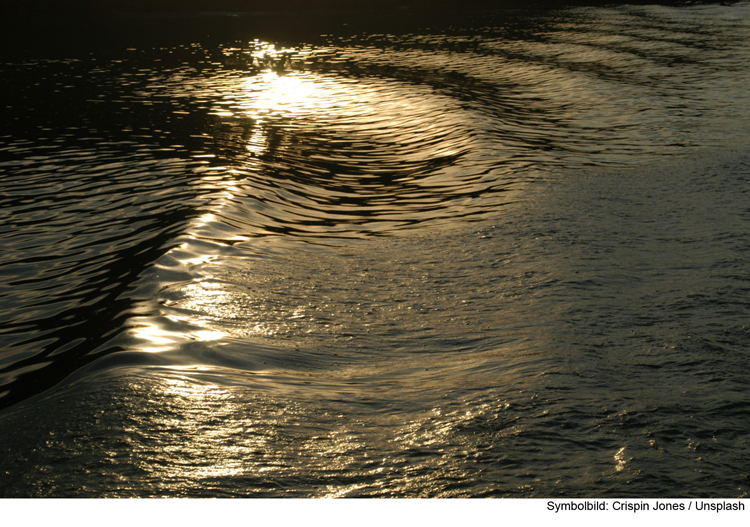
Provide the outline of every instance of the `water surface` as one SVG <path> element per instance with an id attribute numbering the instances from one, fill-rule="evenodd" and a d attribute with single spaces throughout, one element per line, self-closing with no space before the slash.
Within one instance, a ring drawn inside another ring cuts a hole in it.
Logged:
<path id="1" fill-rule="evenodd" d="M 748 41 L 750 3 L 728 5 L 573 8 L 549 11 L 476 13 L 457 24 L 397 24 L 397 33 L 339 27 L 332 33 L 273 41 L 249 29 L 240 38 L 218 35 L 153 46 L 139 37 L 101 49 L 20 52 L 0 65 L 6 95 L 0 160 L 2 261 L 0 265 L 0 493 L 4 496 L 400 496 L 404 497 L 679 496 L 746 496 L 748 488 L 748 231 Z"/>

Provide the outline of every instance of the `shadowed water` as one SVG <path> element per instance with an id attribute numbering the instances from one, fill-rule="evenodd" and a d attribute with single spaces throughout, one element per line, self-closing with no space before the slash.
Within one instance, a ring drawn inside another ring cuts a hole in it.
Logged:
<path id="1" fill-rule="evenodd" d="M 725 6 L 574 8 L 548 11 L 479 13 L 456 24 L 418 25 L 395 33 L 341 28 L 321 36 L 274 42 L 247 32 L 241 38 L 201 37 L 170 45 L 147 45 L 141 40 L 64 57 L 30 50 L 0 64 L 5 126 L 0 137 L 0 406 L 0 495 L 17 496 L 746 496 L 748 487 L 748 206 L 748 3 Z"/>

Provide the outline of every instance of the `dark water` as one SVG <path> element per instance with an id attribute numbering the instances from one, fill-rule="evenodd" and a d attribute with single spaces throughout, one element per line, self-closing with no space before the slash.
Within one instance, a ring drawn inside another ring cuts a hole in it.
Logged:
<path id="1" fill-rule="evenodd" d="M 392 33 L 347 22 L 313 35 L 288 29 L 276 42 L 242 16 L 222 31 L 178 33 L 178 43 L 133 34 L 100 47 L 28 45 L 0 63 L 2 127 L 0 137 L 0 496 L 309 496 L 497 497 L 586 496 L 746 496 L 750 485 L 750 151 L 750 47 L 750 3 L 728 5 L 583 7 L 548 11 L 485 12 L 429 26 L 394 16 Z"/>

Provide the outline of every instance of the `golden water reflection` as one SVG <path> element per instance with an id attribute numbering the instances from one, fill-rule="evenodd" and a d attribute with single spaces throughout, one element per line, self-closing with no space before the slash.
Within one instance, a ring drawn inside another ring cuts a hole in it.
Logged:
<path id="1" fill-rule="evenodd" d="M 235 481 L 233 495 L 294 495 L 314 489 L 315 496 L 329 498 L 356 495 L 360 492 L 385 495 L 412 492 L 428 494 L 447 484 L 444 496 L 451 496 L 450 482 L 467 476 L 466 468 L 452 461 L 456 453 L 463 455 L 469 446 L 456 441 L 455 432 L 476 417 L 451 412 L 446 415 L 438 408 L 411 415 L 405 421 L 397 415 L 377 414 L 358 415 L 339 411 L 331 399 L 293 397 L 268 385 L 247 382 L 243 388 L 217 385 L 202 379 L 199 367 L 175 368 L 143 382 L 134 381 L 130 388 L 150 401 L 146 405 L 135 408 L 125 430 L 132 461 L 145 475 L 144 480 L 159 486 L 153 492 L 177 496 L 198 492 L 209 493 L 215 488 L 227 487 L 227 478 Z M 473 413 L 480 416 L 492 410 L 483 407 Z M 283 482 L 297 480 L 299 485 L 286 487 Z M 150 411 L 151 405 L 158 406 L 159 412 Z"/>
<path id="2" fill-rule="evenodd" d="M 167 416 L 173 415 L 148 424 L 148 429 L 142 428 L 143 423 L 136 423 L 125 432 L 132 434 L 133 443 L 140 444 L 144 434 L 153 434 L 150 439 L 158 441 L 162 445 L 161 452 L 158 456 L 167 462 L 163 463 L 140 454 L 136 445 L 136 458 L 140 457 L 139 467 L 170 486 L 180 481 L 191 482 L 207 478 L 228 477 L 245 471 L 245 460 L 264 444 L 262 436 L 258 436 L 256 442 L 247 423 L 225 420 L 225 416 L 236 411 L 232 393 L 215 385 L 198 383 L 179 379 L 165 379 L 160 386 L 159 393 L 150 393 L 151 397 L 163 401 Z M 237 437 L 243 437 L 240 444 L 235 443 Z M 176 436 L 172 436 L 173 431 L 180 431 Z M 168 412 L 179 409 L 179 413 Z"/>
<path id="3" fill-rule="evenodd" d="M 320 188 L 312 178 L 308 188 L 274 180 L 264 173 L 265 158 L 272 155 L 280 158 L 277 164 L 286 162 L 280 154 L 286 147 L 276 145 L 281 130 L 322 133 L 318 146 L 326 156 L 333 155 L 326 149 L 325 135 L 336 129 L 351 140 L 360 140 L 366 149 L 358 153 L 350 170 L 371 170 L 375 175 L 398 168 L 407 152 L 396 152 L 392 167 L 383 164 L 383 155 L 365 132 L 382 136 L 388 126 L 404 137 L 411 136 L 410 128 L 415 125 L 405 120 L 402 112 L 406 107 L 422 116 L 443 115 L 445 98 L 424 97 L 430 90 L 409 88 L 409 102 L 387 94 L 399 84 L 379 80 L 372 83 L 303 71 L 282 71 L 267 67 L 247 76 L 229 76 L 209 81 L 216 94 L 212 113 L 234 127 L 227 141 L 241 145 L 246 153 L 221 162 L 209 161 L 195 172 L 200 179 L 197 185 L 209 200 L 204 213 L 188 227 L 181 244 L 166 255 L 172 270 L 191 274 L 194 279 L 166 285 L 173 294 L 162 302 L 167 320 L 185 325 L 182 330 L 154 323 L 138 328 L 136 336 L 147 341 L 146 351 L 168 348 L 183 340 L 215 340 L 225 334 L 211 325 L 237 321 L 242 326 L 239 335 L 275 336 L 283 327 L 268 323 L 268 313 L 255 313 L 259 309 L 272 310 L 274 319 L 285 318 L 283 325 L 294 325 L 304 318 L 308 309 L 304 302 L 279 309 L 270 302 L 229 288 L 226 281 L 214 278 L 221 273 L 222 262 L 231 246 L 239 242 L 251 242 L 261 236 L 281 241 L 283 236 L 271 236 L 280 220 L 310 224 L 303 215 L 310 214 L 320 226 L 330 225 L 337 212 L 325 204 L 333 200 L 348 199 L 346 192 L 361 191 L 349 181 L 343 181 L 338 190 L 333 172 L 323 183 L 331 188 Z M 255 41 L 252 64 L 279 59 L 286 51 Z M 434 156 L 450 156 L 455 154 L 451 146 L 431 140 L 418 155 L 430 164 Z M 360 213 L 367 208 L 355 202 L 337 215 Z M 389 202 L 374 208 L 390 215 L 397 213 Z M 425 126 L 439 137 L 443 134 L 432 121 Z M 318 211 L 308 206 L 315 199 L 327 207 Z M 424 191 L 417 189 L 415 198 L 420 205 L 424 200 Z M 291 160 L 301 156 L 299 152 L 288 151 Z M 370 161 L 361 155 L 376 152 Z M 446 180 L 445 175 L 436 173 L 437 180 Z M 346 161 L 347 152 L 337 162 Z M 428 184 L 434 189 L 438 181 Z M 321 227 L 311 226 L 313 232 Z"/>
<path id="4" fill-rule="evenodd" d="M 153 353 L 172 350 L 185 343 L 191 341 L 208 342 L 221 339 L 226 333 L 210 327 L 201 330 L 201 326 L 207 326 L 206 322 L 198 318 L 186 317 L 179 317 L 172 315 L 166 317 L 167 321 L 178 322 L 190 322 L 190 328 L 186 330 L 181 326 L 177 329 L 161 326 L 149 318 L 143 320 L 135 319 L 135 326 L 132 332 L 133 336 L 143 342 L 139 347 L 141 351 Z"/>

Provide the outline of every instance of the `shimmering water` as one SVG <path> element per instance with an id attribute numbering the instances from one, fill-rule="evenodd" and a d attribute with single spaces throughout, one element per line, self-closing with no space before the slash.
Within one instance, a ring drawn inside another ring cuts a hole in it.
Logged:
<path id="1" fill-rule="evenodd" d="M 726 5 L 573 8 L 548 11 L 476 12 L 457 21 L 421 25 L 419 14 L 399 15 L 392 32 L 338 25 L 321 36 L 259 37 L 250 15 L 233 22 L 233 32 L 192 35 L 176 45 L 125 36 L 105 48 L 23 49 L 0 64 L 4 97 L 0 157 L 0 494 L 4 496 L 720 496 L 747 496 L 750 480 L 750 346 L 749 70 L 750 3 Z"/>

